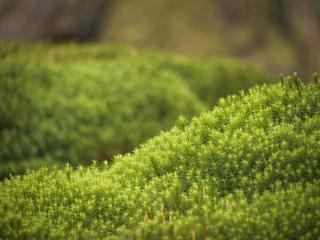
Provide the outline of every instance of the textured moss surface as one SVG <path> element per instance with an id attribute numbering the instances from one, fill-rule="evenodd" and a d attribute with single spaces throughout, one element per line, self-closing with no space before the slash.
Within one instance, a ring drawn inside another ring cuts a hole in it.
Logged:
<path id="1" fill-rule="evenodd" d="M 152 139 L 131 154 L 116 157 L 113 165 L 73 169 L 69 165 L 63 170 L 49 171 L 45 169 L 5 181 L 0 184 L 0 237 L 5 239 L 34 238 L 52 239 L 71 238 L 85 239 L 90 238 L 123 239 L 281 239 L 315 239 L 319 236 L 320 226 L 320 197 L 319 193 L 320 161 L 320 83 L 305 86 L 295 77 L 283 79 L 283 84 L 267 85 L 250 89 L 248 93 L 243 92 L 221 100 L 213 110 L 189 121 L 181 118 L 177 126 Z"/>

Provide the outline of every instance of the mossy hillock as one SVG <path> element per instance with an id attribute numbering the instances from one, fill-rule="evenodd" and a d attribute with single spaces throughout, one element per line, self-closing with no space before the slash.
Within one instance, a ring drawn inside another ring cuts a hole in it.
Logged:
<path id="1" fill-rule="evenodd" d="M 129 47 L 87 44 L 70 44 L 52 45 L 47 43 L 36 44 L 0 42 L 1 63 L 0 68 L 0 145 L 0 173 L 1 177 L 24 172 L 26 168 L 33 169 L 45 166 L 60 165 L 69 162 L 73 165 L 88 164 L 94 159 L 111 161 L 115 154 L 130 152 L 149 138 L 156 135 L 162 130 L 167 130 L 172 127 L 181 114 L 188 119 L 210 108 L 218 97 L 233 93 L 259 83 L 270 81 L 272 78 L 265 74 L 249 76 L 259 70 L 248 71 L 244 79 L 239 69 L 245 69 L 247 65 L 238 63 L 239 67 L 222 63 L 225 74 L 215 74 L 216 70 L 210 71 L 219 64 L 208 64 L 204 61 L 172 56 L 161 52 L 135 49 Z M 206 93 L 194 88 L 196 82 L 205 86 Z M 242 81 L 235 85 L 233 80 L 237 73 Z"/>
<path id="2" fill-rule="evenodd" d="M 116 157 L 113 165 L 82 167 L 75 169 L 68 165 L 64 170 L 50 170 L 45 169 L 8 179 L 0 184 L 0 238 L 9 239 L 54 239 L 71 238 L 86 239 L 90 238 L 113 239 L 287 239 L 295 238 L 306 239 L 316 239 L 320 230 L 319 212 L 320 197 L 319 192 L 320 170 L 320 87 L 318 83 L 305 85 L 295 76 L 283 80 L 283 84 L 263 85 L 220 100 L 218 106 L 188 123 L 184 120 L 176 127 L 148 141 L 130 154 Z"/>

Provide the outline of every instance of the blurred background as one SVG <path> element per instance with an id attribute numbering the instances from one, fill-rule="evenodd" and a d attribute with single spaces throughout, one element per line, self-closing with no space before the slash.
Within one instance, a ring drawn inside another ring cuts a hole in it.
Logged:
<path id="1" fill-rule="evenodd" d="M 90 41 L 100 41 L 126 44 L 132 46 L 158 48 L 185 55 L 207 58 L 212 57 L 230 57 L 240 58 L 247 62 L 261 65 L 266 69 L 276 74 L 297 71 L 304 75 L 319 70 L 320 56 L 320 0 L 314 0 L 196 0 L 93 0 L 0 0 L 0 38 L 4 39 L 24 41 L 52 41 L 56 42 L 73 41 L 85 42 Z"/>

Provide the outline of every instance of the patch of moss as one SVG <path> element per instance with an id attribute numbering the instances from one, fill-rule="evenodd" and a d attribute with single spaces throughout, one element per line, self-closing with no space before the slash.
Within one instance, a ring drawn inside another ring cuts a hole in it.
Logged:
<path id="1" fill-rule="evenodd" d="M 7 180 L 1 183 L 0 210 L 0 237 L 5 239 L 34 238 L 59 239 L 65 238 L 148 239 L 194 239 L 217 238 L 257 239 L 261 238 L 284 239 L 294 238 L 315 239 L 319 234 L 320 224 L 319 220 L 320 134 L 320 88 L 319 83 L 304 86 L 297 76 L 284 78 L 281 84 L 259 86 L 224 99 L 211 111 L 193 119 L 189 124 L 183 119 L 179 119 L 179 126 L 152 139 L 131 154 L 117 156 L 113 165 L 100 168 L 94 165 L 90 167 L 74 169 L 69 165 L 63 170 L 49 171 L 45 169 Z"/>
<path id="2" fill-rule="evenodd" d="M 218 98 L 262 82 L 270 81 L 271 77 L 241 63 L 225 62 L 209 62 L 178 57 L 155 51 L 142 50 L 119 46 L 84 44 L 74 44 L 52 45 L 48 43 L 36 44 L 23 44 L 0 42 L 0 53 L 2 60 L 0 68 L 0 98 L 2 102 L 0 108 L 0 142 L 2 146 L 0 153 L 0 168 L 1 176 L 23 172 L 27 162 L 37 162 L 38 164 L 30 164 L 30 169 L 40 165 L 43 158 L 43 166 L 55 162 L 59 164 L 69 162 L 74 165 L 90 163 L 94 159 L 100 161 L 111 160 L 114 154 L 129 152 L 149 138 L 173 126 L 178 117 L 182 115 L 189 119 L 214 105 Z"/>

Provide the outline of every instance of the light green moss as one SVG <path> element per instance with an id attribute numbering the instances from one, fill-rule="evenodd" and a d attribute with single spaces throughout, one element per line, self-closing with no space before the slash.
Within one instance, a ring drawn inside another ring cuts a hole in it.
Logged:
<path id="1" fill-rule="evenodd" d="M 305 86 L 296 77 L 284 79 L 284 84 L 266 85 L 220 100 L 219 104 L 211 111 L 193 119 L 189 124 L 183 119 L 179 119 L 179 126 L 152 139 L 131 154 L 116 157 L 114 165 L 101 167 L 93 166 L 74 170 L 70 165 L 63 170 L 49 171 L 45 169 L 20 177 L 16 177 L 1 183 L 0 210 L 0 237 L 5 239 L 34 238 L 52 239 L 73 238 L 83 239 L 94 238 L 119 239 L 252 239 L 289 239 L 293 238 L 314 239 L 319 236 L 320 224 L 319 220 L 320 134 L 320 84 Z"/>

